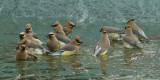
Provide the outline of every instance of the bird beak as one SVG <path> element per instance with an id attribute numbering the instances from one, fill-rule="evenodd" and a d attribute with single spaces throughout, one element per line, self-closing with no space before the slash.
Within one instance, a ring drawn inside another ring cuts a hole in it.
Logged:
<path id="1" fill-rule="evenodd" d="M 54 27 L 54 25 L 49 25 L 52 27 Z"/>
<path id="2" fill-rule="evenodd" d="M 83 44 L 82 40 L 81 42 L 78 42 L 78 45 Z"/>
<path id="3" fill-rule="evenodd" d="M 56 27 L 58 25 L 49 25 L 52 27 Z"/>
<path id="4" fill-rule="evenodd" d="M 74 24 L 73 27 L 76 27 Z"/>
<path id="5" fill-rule="evenodd" d="M 102 32 L 102 29 L 99 31 Z"/>
<path id="6" fill-rule="evenodd" d="M 75 38 L 76 41 L 79 45 L 83 43 L 83 42 L 76 39 Z"/>

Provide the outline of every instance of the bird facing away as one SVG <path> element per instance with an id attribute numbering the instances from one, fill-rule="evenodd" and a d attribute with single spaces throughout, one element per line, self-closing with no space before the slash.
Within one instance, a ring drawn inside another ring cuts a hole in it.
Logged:
<path id="1" fill-rule="evenodd" d="M 132 31 L 132 29 L 130 25 L 129 25 L 125 27 L 126 32 L 125 30 L 125 36 L 123 38 L 124 42 L 124 46 L 127 48 L 142 48 L 141 43 L 138 39 L 137 36 L 134 35 Z"/>
<path id="2" fill-rule="evenodd" d="M 30 57 L 29 56 L 35 57 L 33 58 L 38 59 L 38 57 L 30 53 L 30 51 L 26 50 L 26 46 L 24 45 L 19 45 L 18 47 L 17 45 L 16 52 L 16 60 L 26 60 Z"/>
<path id="3" fill-rule="evenodd" d="M 94 50 L 94 52 L 93 56 L 104 55 L 106 54 L 110 46 L 110 42 L 108 37 L 108 33 L 105 29 L 107 28 L 105 26 L 101 28 L 100 32 L 102 32 L 102 36 L 100 40 L 98 41 Z"/>
<path id="4" fill-rule="evenodd" d="M 73 22 L 69 21 L 63 26 L 63 31 L 64 31 L 67 37 L 69 37 L 72 33 L 74 27 L 76 27 Z"/>
<path id="5" fill-rule="evenodd" d="M 63 56 L 76 54 L 79 50 L 79 45 L 83 43 L 82 42 L 79 36 L 77 35 L 71 42 L 67 44 L 59 50 L 53 53 L 49 53 L 48 55 L 63 55 Z"/>
<path id="6" fill-rule="evenodd" d="M 134 21 L 134 19 L 131 19 L 126 23 L 131 26 L 133 33 L 137 35 L 138 37 L 143 38 L 147 40 L 149 40 L 149 39 L 145 34 L 142 29 L 138 26 L 136 24 Z"/>
<path id="7" fill-rule="evenodd" d="M 25 29 L 25 33 L 28 35 L 26 36 L 31 35 L 33 38 L 38 39 L 39 39 L 38 35 L 34 32 L 33 31 L 32 26 L 31 28 L 31 24 L 26 24 Z"/>
<path id="8" fill-rule="evenodd" d="M 66 44 L 71 42 L 71 41 L 65 34 L 62 27 L 58 21 L 56 22 L 52 25 L 50 26 L 53 27 L 55 34 L 55 35 L 58 40 L 59 41 L 60 41 Z"/>
<path id="9" fill-rule="evenodd" d="M 47 42 L 47 46 L 49 50 L 49 51 L 53 52 L 59 50 L 60 46 L 60 45 L 56 37 L 55 38 L 55 33 L 51 32 L 48 34 L 48 36 L 49 38 Z"/>
<path id="10" fill-rule="evenodd" d="M 118 28 L 107 26 L 102 27 L 105 29 L 103 30 L 106 30 L 109 34 L 109 39 L 117 41 L 122 40 L 122 34 L 125 34 L 125 30 L 123 30 Z"/>

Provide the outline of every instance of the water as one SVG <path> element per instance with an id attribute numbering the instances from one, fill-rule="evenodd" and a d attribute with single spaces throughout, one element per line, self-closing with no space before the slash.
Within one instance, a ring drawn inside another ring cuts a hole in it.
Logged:
<path id="1" fill-rule="evenodd" d="M 27 79 L 38 79 L 36 80 L 53 79 L 107 79 L 114 80 L 112 79 L 121 80 L 144 80 L 149 79 L 160 80 L 160 52 L 159 48 L 160 40 L 159 42 L 160 36 L 159 28 L 160 24 L 159 21 L 160 11 L 159 13 L 160 8 L 158 4 L 160 2 L 157 0 L 148 1 L 142 0 L 102 0 L 101 2 L 98 0 L 66 0 L 68 1 L 60 0 L 56 1 L 56 0 L 1 0 L 0 3 L 0 51 L 0 80 L 8 79 L 6 80 Z M 34 31 L 40 36 L 41 41 L 46 42 L 47 40 L 46 35 L 53 30 L 49 25 L 53 24 L 55 21 L 59 21 L 62 25 L 69 20 L 73 21 L 77 27 L 75 27 L 73 33 L 70 38 L 71 39 L 77 35 L 79 35 L 84 43 L 80 46 L 80 50 L 77 55 L 67 56 L 48 56 L 38 55 L 39 60 L 35 61 L 34 60 L 26 61 L 15 61 L 15 52 L 16 42 L 18 39 L 18 35 L 7 35 L 4 33 L 19 33 L 24 31 L 24 27 L 27 23 L 31 23 Z M 99 39 L 101 37 L 101 33 L 99 31 L 102 26 L 107 25 L 117 27 L 123 29 L 127 21 L 131 18 L 135 18 L 136 22 L 144 31 L 148 36 L 148 37 L 154 41 L 147 43 L 143 43 L 144 48 L 142 50 L 138 49 L 124 49 L 122 42 L 112 42 L 109 50 L 106 56 L 94 57 L 91 56 L 96 43 Z"/>

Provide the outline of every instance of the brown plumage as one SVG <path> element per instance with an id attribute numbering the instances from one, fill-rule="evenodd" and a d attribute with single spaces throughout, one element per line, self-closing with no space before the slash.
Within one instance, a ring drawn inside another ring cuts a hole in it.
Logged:
<path id="1" fill-rule="evenodd" d="M 24 48 L 26 48 L 25 45 L 21 45 L 17 47 L 16 54 L 16 60 L 27 60 L 28 59 L 28 55 L 29 51 Z"/>
<path id="2" fill-rule="evenodd" d="M 36 43 L 38 43 L 38 44 L 42 45 L 42 42 L 39 39 L 37 39 L 38 36 L 36 35 L 36 33 L 34 33 L 31 26 L 31 24 L 27 24 L 25 28 L 25 34 L 26 34 L 26 38 Z M 36 36 L 37 36 L 37 37 Z"/>
<path id="3" fill-rule="evenodd" d="M 37 50 L 36 53 L 34 50 L 34 54 L 35 53 L 37 54 L 42 54 L 45 50 L 46 52 L 46 50 L 42 45 L 35 42 L 31 40 L 26 38 L 26 36 L 25 32 L 21 32 L 19 35 L 19 42 L 18 40 L 17 45 L 22 45 L 23 43 L 26 47 L 26 49 L 31 51 L 32 54 L 34 48 L 35 49 L 39 49 L 39 51 L 43 51 L 43 52 L 39 52 L 37 53 Z"/>
<path id="4" fill-rule="evenodd" d="M 122 35 L 125 34 L 125 30 L 123 30 L 118 28 L 107 26 L 102 27 L 105 29 L 103 30 L 106 30 L 109 34 L 109 39 L 117 41 L 122 40 Z"/>
<path id="5" fill-rule="evenodd" d="M 116 33 L 125 34 L 125 31 L 118 28 L 108 26 L 104 26 L 103 29 L 109 33 Z"/>
<path id="6" fill-rule="evenodd" d="M 123 38 L 125 47 L 128 48 L 142 48 L 140 44 L 141 44 L 141 43 L 135 35 L 133 34 L 132 29 L 130 25 L 129 25 L 125 27 L 126 32 L 125 30 L 125 36 Z"/>
<path id="7" fill-rule="evenodd" d="M 69 21 L 64 25 L 63 30 L 65 33 L 68 38 L 72 33 L 73 29 L 75 26 L 73 22 Z"/>
<path id="8" fill-rule="evenodd" d="M 50 26 L 53 27 L 55 34 L 56 38 L 60 41 L 65 43 L 66 44 L 71 42 L 71 41 L 65 34 L 62 27 L 58 21 L 56 22 L 52 25 Z"/>
<path id="9" fill-rule="evenodd" d="M 38 35 L 34 32 L 33 31 L 31 25 L 32 24 L 26 24 L 25 28 L 25 32 L 28 38 L 28 36 L 31 36 L 36 39 L 39 39 Z"/>
<path id="10" fill-rule="evenodd" d="M 131 26 L 133 33 L 137 35 L 139 37 L 149 40 L 149 39 L 145 34 L 142 29 L 138 26 L 136 24 L 134 21 L 134 19 L 131 19 L 126 23 Z"/>
<path id="11" fill-rule="evenodd" d="M 27 60 L 29 56 L 35 57 L 34 58 L 34 59 L 38 59 L 38 57 L 32 54 L 31 54 L 29 50 L 27 50 L 25 45 L 18 45 L 16 49 L 16 60 Z"/>
<path id="12" fill-rule="evenodd" d="M 95 47 L 93 56 L 101 55 L 105 55 L 107 52 L 110 46 L 110 42 L 108 37 L 108 33 L 105 29 L 106 27 L 105 26 L 101 28 L 100 32 L 103 32 L 102 35 L 101 39 L 97 42 L 96 47 Z"/>
<path id="13" fill-rule="evenodd" d="M 57 38 L 56 38 L 54 33 L 52 32 L 51 31 L 48 35 L 49 38 L 47 42 L 47 46 L 49 50 L 49 51 L 53 52 L 59 50 L 60 46 L 58 41 Z"/>
<path id="14" fill-rule="evenodd" d="M 66 44 L 66 45 L 56 52 L 49 54 L 50 55 L 65 55 L 63 56 L 68 55 L 76 54 L 79 50 L 79 45 L 83 42 L 81 41 L 79 36 L 76 36 L 70 43 Z"/>

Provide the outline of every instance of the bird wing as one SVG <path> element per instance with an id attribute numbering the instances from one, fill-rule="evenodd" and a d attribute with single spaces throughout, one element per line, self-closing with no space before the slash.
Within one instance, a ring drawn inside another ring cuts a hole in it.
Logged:
<path id="1" fill-rule="evenodd" d="M 28 51 L 28 55 L 34 57 L 34 59 L 38 59 L 39 58 L 35 55 L 29 52 Z"/>
<path id="2" fill-rule="evenodd" d="M 70 43 L 71 41 L 68 37 L 64 37 L 58 34 L 56 34 L 56 38 L 60 41 L 66 43 Z"/>
<path id="3" fill-rule="evenodd" d="M 142 31 L 139 31 L 140 34 L 138 35 L 140 35 L 144 38 L 148 40 L 150 39 L 145 35 L 146 34 Z"/>
<path id="4" fill-rule="evenodd" d="M 68 52 L 63 54 L 67 54 L 71 52 L 72 54 L 72 50 L 73 52 L 76 48 L 76 46 L 68 44 L 66 45 L 59 50 L 55 52 L 51 52 L 47 51 L 46 54 L 49 55 L 60 55 L 64 52 Z"/>
<path id="5" fill-rule="evenodd" d="M 101 47 L 98 45 L 97 45 L 94 50 L 94 52 L 93 56 L 96 56 L 102 54 L 104 51 L 106 54 L 105 50 L 106 52 L 106 49 Z"/>
<path id="6" fill-rule="evenodd" d="M 44 49 L 44 47 L 43 46 L 31 41 L 29 45 L 27 46 L 30 48 L 35 48 Z"/>
<path id="7" fill-rule="evenodd" d="M 76 49 L 76 46 L 71 44 L 68 44 L 66 45 L 59 50 L 69 51 L 72 51 Z"/>
<path id="8" fill-rule="evenodd" d="M 125 32 L 125 30 L 122 30 L 118 28 L 111 27 L 107 27 L 107 30 L 106 31 L 110 33 L 119 33 L 124 34 Z"/>
<path id="9" fill-rule="evenodd" d="M 65 34 L 68 34 L 68 31 L 66 27 L 63 27 L 63 32 L 64 30 Z"/>
<path id="10" fill-rule="evenodd" d="M 138 30 L 133 27 L 132 30 L 135 35 L 136 33 L 136 35 L 148 40 L 150 39 L 145 35 L 145 34 L 142 29 L 139 28 Z"/>
<path id="11" fill-rule="evenodd" d="M 125 37 L 122 39 L 130 45 L 134 47 L 138 47 L 139 48 L 140 43 L 141 43 L 135 35 L 133 38 L 129 37 Z"/>
<path id="12" fill-rule="evenodd" d="M 37 34 L 33 32 L 33 38 L 39 39 L 38 35 Z"/>

